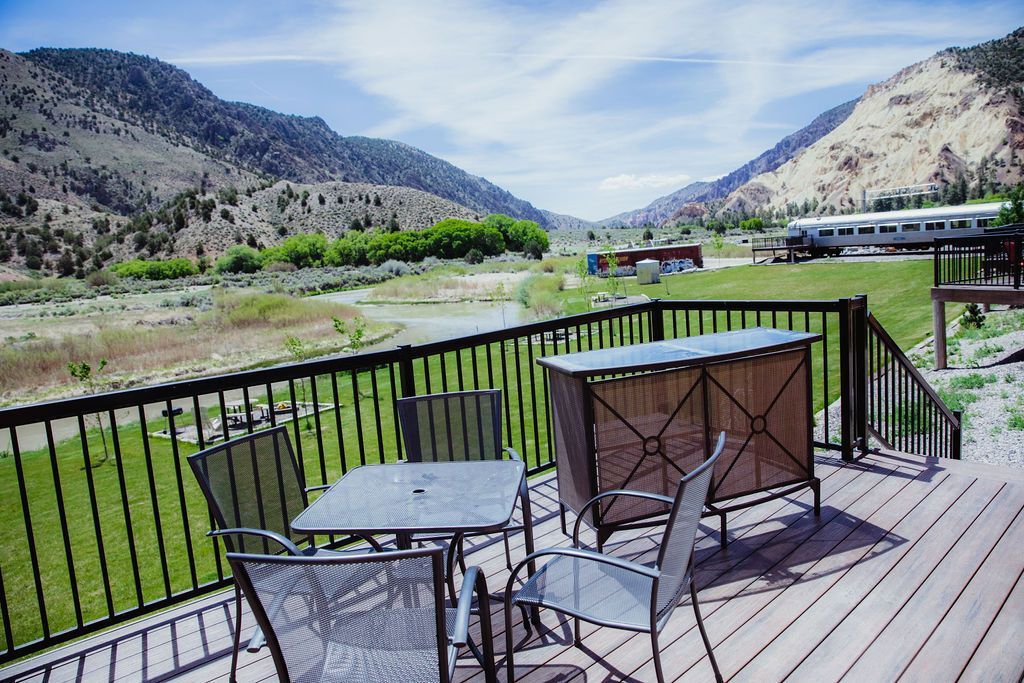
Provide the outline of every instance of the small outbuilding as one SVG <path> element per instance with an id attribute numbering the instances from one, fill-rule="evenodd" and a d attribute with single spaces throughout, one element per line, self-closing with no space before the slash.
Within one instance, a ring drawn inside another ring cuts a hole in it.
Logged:
<path id="1" fill-rule="evenodd" d="M 637 283 L 641 285 L 658 283 L 660 280 L 660 261 L 652 259 L 644 259 L 636 263 L 636 271 Z"/>

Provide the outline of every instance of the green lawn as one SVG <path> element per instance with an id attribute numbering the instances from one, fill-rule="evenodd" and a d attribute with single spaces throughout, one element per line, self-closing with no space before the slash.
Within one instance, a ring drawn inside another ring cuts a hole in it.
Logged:
<path id="1" fill-rule="evenodd" d="M 38 575 L 42 583 L 51 633 L 75 626 L 76 620 L 56 494 L 55 472 L 60 481 L 83 621 L 105 617 L 108 610 L 103 574 L 111 588 L 110 602 L 115 613 L 137 605 L 136 580 L 130 555 L 127 510 L 139 565 L 138 582 L 145 602 L 193 587 L 193 580 L 200 585 L 218 577 L 214 545 L 203 537 L 210 524 L 204 501 L 183 458 L 197 449 L 182 443 L 176 455 L 169 440 L 145 437 L 139 422 L 124 421 L 116 432 L 122 458 L 88 469 L 78 438 L 59 443 L 52 454 L 46 449 L 22 452 L 20 472 L 13 456 L 0 459 L 0 570 L 15 643 L 24 643 L 43 634 L 35 592 L 35 570 L 29 560 L 18 480 L 24 479 L 38 555 Z M 747 267 L 664 278 L 662 284 L 638 287 L 634 278 L 625 279 L 627 291 L 654 297 L 688 299 L 825 299 L 867 293 L 870 308 L 904 349 L 924 338 L 930 329 L 930 261 Z M 552 351 L 551 342 L 536 338 L 428 358 L 414 365 L 418 393 L 491 386 L 503 388 L 508 404 L 506 429 L 511 443 L 534 466 L 553 457 L 548 426 L 547 387 L 534 358 Z M 319 413 L 319 438 L 315 419 L 307 432 L 304 417 L 299 420 L 304 468 L 311 483 L 336 480 L 346 468 L 372 461 L 395 459 L 397 430 L 391 413 L 392 378 L 387 366 L 358 373 L 335 376 L 341 410 Z M 827 329 L 830 372 L 827 389 L 821 372 L 815 373 L 814 402 L 817 410 L 838 394 L 836 324 Z M 600 338 L 606 346 L 641 340 L 641 323 L 635 317 L 620 328 L 617 322 L 600 325 Z M 317 400 L 332 403 L 335 383 L 329 375 L 316 378 Z M 88 451 L 94 465 L 103 450 L 98 430 L 87 424 Z M 567 311 L 580 312 L 588 307 L 581 290 L 563 292 Z M 569 343 L 572 349 L 598 346 L 598 325 Z M 796 316 L 793 328 L 821 331 L 821 318 Z M 273 386 L 274 400 L 288 400 L 287 384 Z M 265 387 L 251 387 L 252 401 L 266 401 Z M 95 524 L 98 519 L 105 558 L 101 563 Z M 185 409 L 181 424 L 191 422 L 191 402 L 181 402 Z M 821 368 L 824 347 L 817 344 L 814 368 Z M 686 320 L 676 317 L 676 328 L 682 334 Z M 146 426 L 151 431 L 163 427 L 159 419 Z M 0 628 L 0 650 L 9 646 Z M 666 334 L 672 334 L 673 320 L 666 319 Z M 733 327 L 740 325 L 740 314 L 733 313 Z M 719 329 L 726 329 L 725 317 L 718 316 Z M 603 280 L 590 289 L 609 289 Z M 691 327 L 697 329 L 696 315 L 690 315 Z M 189 563 L 188 548 L 192 548 L 195 563 Z M 714 322 L 705 315 L 708 332 Z M 313 398 L 307 381 L 307 400 Z"/>

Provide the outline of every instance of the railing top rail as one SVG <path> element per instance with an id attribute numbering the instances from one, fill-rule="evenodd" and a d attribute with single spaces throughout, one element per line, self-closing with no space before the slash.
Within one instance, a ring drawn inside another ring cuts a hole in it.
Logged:
<path id="1" fill-rule="evenodd" d="M 1002 232 L 996 232 L 977 235 L 942 237 L 936 237 L 934 240 L 934 246 L 936 250 L 946 247 L 981 246 L 993 244 L 998 244 L 1018 238 L 1024 237 L 1024 227 Z"/>
<path id="2" fill-rule="evenodd" d="M 759 311 L 786 310 L 814 312 L 839 312 L 842 300 L 654 300 L 646 302 L 613 307 L 606 310 L 584 313 L 445 340 L 345 356 L 336 356 L 217 375 L 5 408 L 0 409 L 0 429 L 45 421 L 187 398 L 194 396 L 282 382 L 302 377 L 364 369 L 498 342 L 595 323 L 624 316 L 647 313 L 656 310 L 736 310 Z"/>

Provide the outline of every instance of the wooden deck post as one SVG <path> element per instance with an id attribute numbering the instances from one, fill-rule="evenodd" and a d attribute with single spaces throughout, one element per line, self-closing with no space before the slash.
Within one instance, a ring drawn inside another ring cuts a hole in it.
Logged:
<path id="1" fill-rule="evenodd" d="M 945 302 L 936 296 L 933 291 L 932 303 L 935 369 L 945 369 L 947 366 L 946 343 Z"/>

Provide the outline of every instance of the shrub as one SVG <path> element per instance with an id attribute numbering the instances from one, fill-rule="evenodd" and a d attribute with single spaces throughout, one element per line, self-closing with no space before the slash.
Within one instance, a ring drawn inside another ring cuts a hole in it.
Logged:
<path id="1" fill-rule="evenodd" d="M 142 280 L 166 280 L 182 278 L 197 274 L 199 269 L 188 259 L 182 258 L 176 258 L 167 260 L 152 260 L 148 261 L 137 259 L 117 264 L 111 267 L 111 271 L 117 276 Z"/>
<path id="2" fill-rule="evenodd" d="M 275 262 L 265 263 L 263 269 L 268 272 L 293 272 L 297 270 L 297 267 L 292 263 L 285 261 L 273 261 Z"/>
<path id="3" fill-rule="evenodd" d="M 119 279 L 116 274 L 108 270 L 98 270 L 90 273 L 86 276 L 85 280 L 88 285 L 95 288 L 96 287 L 109 286 L 117 284 Z"/>
<path id="4" fill-rule="evenodd" d="M 483 262 L 484 258 L 483 254 L 478 248 L 473 248 L 468 251 L 465 258 L 465 261 L 470 264 L 478 264 Z"/>
<path id="5" fill-rule="evenodd" d="M 389 260 L 382 263 L 378 269 L 395 277 L 401 277 L 409 274 L 413 271 L 408 264 L 403 261 L 395 260 Z"/>
<path id="6" fill-rule="evenodd" d="M 260 254 L 256 250 L 244 245 L 236 245 L 229 248 L 215 263 L 214 269 L 216 273 L 253 273 L 259 271 L 263 265 Z"/>
<path id="7" fill-rule="evenodd" d="M 986 317 L 982 312 L 980 306 L 975 303 L 968 303 L 965 307 L 964 312 L 961 317 L 961 323 L 964 327 L 978 329 L 983 325 Z"/>

